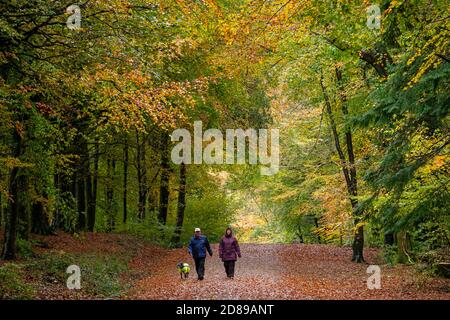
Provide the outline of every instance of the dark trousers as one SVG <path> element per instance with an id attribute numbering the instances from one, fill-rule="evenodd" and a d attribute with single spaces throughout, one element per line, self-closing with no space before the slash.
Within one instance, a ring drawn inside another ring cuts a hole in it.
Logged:
<path id="1" fill-rule="evenodd" d="M 205 270 L 205 257 L 194 257 L 195 266 L 198 277 L 198 279 L 203 279 Z"/>
<path id="2" fill-rule="evenodd" d="M 235 263 L 234 259 L 233 261 L 224 261 L 224 265 L 227 276 L 228 277 L 234 277 Z"/>

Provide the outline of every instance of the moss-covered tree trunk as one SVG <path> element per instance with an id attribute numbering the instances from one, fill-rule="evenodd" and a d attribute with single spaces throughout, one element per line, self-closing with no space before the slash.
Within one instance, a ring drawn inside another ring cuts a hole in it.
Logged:
<path id="1" fill-rule="evenodd" d="M 396 234 L 396 239 L 398 251 L 398 261 L 401 263 L 408 263 L 412 262 L 410 255 L 411 251 L 411 244 L 410 237 L 407 231 L 403 230 Z"/>

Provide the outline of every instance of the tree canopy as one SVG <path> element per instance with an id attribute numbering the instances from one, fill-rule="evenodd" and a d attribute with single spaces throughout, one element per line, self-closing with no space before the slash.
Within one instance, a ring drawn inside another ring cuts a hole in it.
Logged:
<path id="1" fill-rule="evenodd" d="M 447 1 L 382 1 L 374 6 L 369 1 L 317 0 L 169 0 L 86 0 L 74 5 L 71 1 L 11 0 L 0 3 L 0 222 L 4 230 L 3 259 L 16 259 L 18 239 L 28 240 L 30 234 L 52 234 L 61 230 L 72 233 L 89 232 L 129 232 L 165 245 L 179 246 L 186 242 L 195 226 L 202 224 L 213 242 L 219 239 L 226 225 L 235 225 L 242 238 L 252 241 L 326 243 L 353 246 L 353 261 L 364 261 L 364 246 L 387 246 L 398 251 L 398 261 L 416 261 L 431 250 L 440 252 L 449 247 L 449 142 L 449 74 L 449 7 Z M 194 122 L 201 120 L 205 129 L 280 129 L 280 172 L 266 177 L 252 164 L 174 164 L 170 159 L 172 131 L 180 127 L 193 131 Z"/>

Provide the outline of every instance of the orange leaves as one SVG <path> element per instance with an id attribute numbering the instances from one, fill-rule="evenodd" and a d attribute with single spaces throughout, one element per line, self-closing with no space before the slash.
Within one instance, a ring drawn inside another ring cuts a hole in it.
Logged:
<path id="1" fill-rule="evenodd" d="M 366 283 L 367 277 L 367 265 L 351 263 L 348 258 L 352 248 L 317 245 L 241 244 L 242 258 L 236 262 L 236 273 L 234 281 L 226 280 L 222 262 L 217 257 L 207 258 L 205 266 L 206 270 L 205 280 L 200 283 L 195 279 L 195 269 L 191 268 L 191 274 L 188 280 L 180 280 L 175 266 L 179 262 L 192 262 L 185 248 L 173 250 L 156 250 L 148 247 L 142 248 L 130 265 L 142 278 L 136 281 L 126 299 L 149 299 L 156 300 L 179 299 L 282 299 L 286 300 L 307 299 L 361 299 L 445 299 L 445 293 L 436 288 L 442 280 L 435 280 L 425 287 L 418 288 L 410 284 L 415 283 L 413 267 L 382 268 L 383 280 L 381 290 L 369 290 Z M 366 249 L 366 258 L 371 263 L 382 263 L 378 257 L 379 251 L 372 249 Z M 217 252 L 217 245 L 213 245 L 213 251 Z"/>
<path id="2" fill-rule="evenodd" d="M 146 68 L 138 63 L 131 62 L 130 66 L 122 62 L 120 69 L 114 67 L 115 62 L 107 59 L 103 63 L 94 66 L 93 71 L 85 70 L 83 75 L 79 79 L 79 88 L 83 91 L 88 90 L 97 97 L 98 109 L 102 110 L 102 115 L 107 118 L 103 122 L 105 126 L 127 130 L 134 128 L 140 130 L 145 130 L 149 122 L 165 130 L 177 127 L 186 120 L 186 111 L 195 106 L 197 97 L 201 97 L 205 94 L 209 84 L 212 79 L 203 77 L 190 81 L 163 81 L 159 79 L 161 75 L 156 72 L 148 72 Z"/>
<path id="3" fill-rule="evenodd" d="M 206 272 L 204 282 L 197 281 L 192 259 L 188 254 L 186 248 L 176 249 L 167 249 L 155 246 L 129 235 L 119 234 L 85 233 L 75 236 L 59 232 L 59 236 L 34 236 L 33 240 L 48 244 L 48 248 L 35 246 L 34 250 L 39 254 L 63 255 L 67 254 L 87 254 L 97 257 L 112 257 L 123 256 L 132 257 L 128 264 L 129 273 L 121 275 L 122 279 L 131 289 L 117 299 L 149 299 L 153 300 L 202 299 L 281 299 L 285 300 L 312 299 L 364 300 L 369 299 L 448 299 L 447 289 L 450 280 L 441 278 L 429 279 L 424 283 L 414 270 L 414 266 L 398 265 L 388 268 L 384 266 L 377 249 L 367 248 L 365 252 L 368 263 L 380 265 L 382 274 L 381 290 L 371 290 L 367 289 L 367 264 L 356 264 L 349 261 L 351 247 L 339 247 L 324 245 L 270 244 L 240 244 L 242 256 L 236 263 L 235 280 L 228 280 L 225 274 L 223 264 L 215 253 L 212 258 L 207 257 L 205 266 Z M 37 278 L 32 276 L 26 280 L 37 283 L 37 299 L 94 299 L 103 298 L 85 290 L 75 291 L 67 290 L 64 282 L 50 282 L 44 277 Z M 180 262 L 186 262 L 192 265 L 190 277 L 186 280 L 181 280 L 175 265 Z M 217 253 L 218 245 L 213 243 L 212 250 Z M 32 261 L 25 261 L 33 265 Z"/>
<path id="4" fill-rule="evenodd" d="M 438 171 L 443 169 L 445 170 L 446 165 L 448 169 L 449 165 L 450 167 L 450 157 L 443 155 L 436 155 L 430 162 L 426 164 L 421 168 L 419 169 L 418 174 L 421 176 L 429 176 L 430 174 L 438 172 Z"/>
<path id="5" fill-rule="evenodd" d="M 450 162 L 450 157 L 442 155 L 439 155 L 435 157 L 433 161 L 433 167 L 435 168 L 439 168 L 445 165 L 446 163 Z"/>

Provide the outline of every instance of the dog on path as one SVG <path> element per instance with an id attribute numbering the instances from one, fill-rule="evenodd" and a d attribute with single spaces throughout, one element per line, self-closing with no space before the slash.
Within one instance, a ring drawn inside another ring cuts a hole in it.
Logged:
<path id="1" fill-rule="evenodd" d="M 180 263 L 177 264 L 177 269 L 179 272 L 182 280 L 183 279 L 187 279 L 189 275 L 190 271 L 190 267 L 189 264 L 180 262 Z"/>

